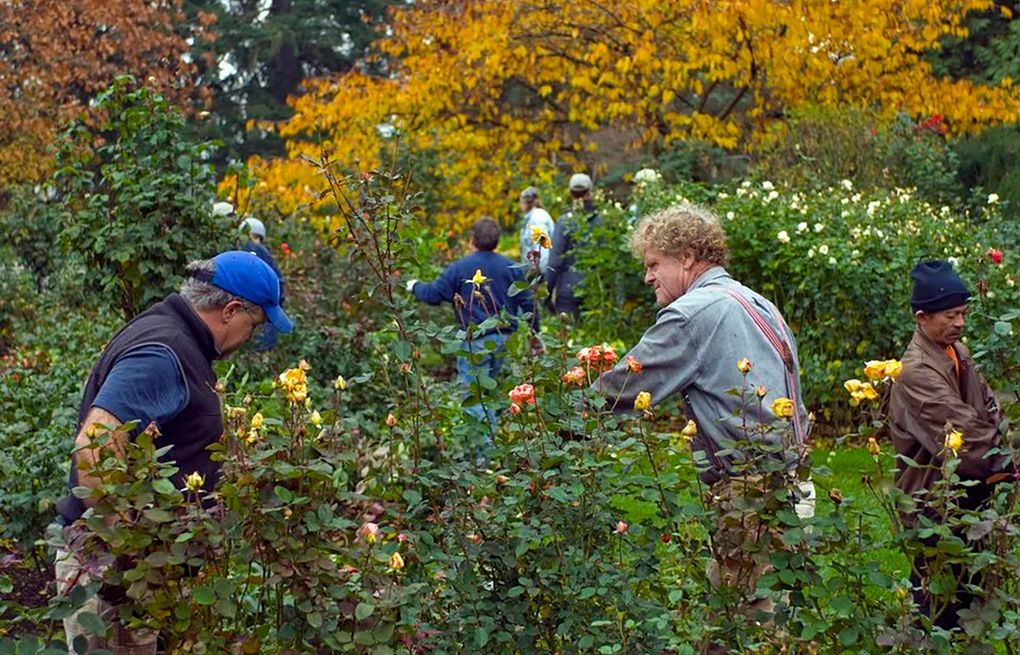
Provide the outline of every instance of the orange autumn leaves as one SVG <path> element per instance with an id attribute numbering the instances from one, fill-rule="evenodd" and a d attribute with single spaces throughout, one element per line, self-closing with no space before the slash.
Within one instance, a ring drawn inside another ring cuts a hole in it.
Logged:
<path id="1" fill-rule="evenodd" d="M 53 161 L 49 146 L 66 121 L 83 113 L 92 113 L 91 101 L 118 76 L 130 74 L 182 107 L 190 107 L 196 99 L 201 105 L 210 100 L 210 90 L 195 87 L 199 65 L 186 56 L 192 44 L 213 41 L 214 14 L 199 11 L 195 21 L 186 23 L 182 0 L 79 0 L 75 2 L 55 2 L 47 0 L 10 0 L 0 3 L 0 95 L 0 185 L 24 182 L 38 182 L 48 174 Z"/>

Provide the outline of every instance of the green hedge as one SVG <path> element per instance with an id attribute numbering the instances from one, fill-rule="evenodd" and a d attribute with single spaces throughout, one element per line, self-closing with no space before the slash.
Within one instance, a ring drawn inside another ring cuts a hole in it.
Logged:
<path id="1" fill-rule="evenodd" d="M 643 287 L 643 268 L 627 251 L 627 237 L 637 216 L 684 201 L 707 205 L 717 213 L 726 230 L 731 254 L 728 270 L 735 278 L 776 302 L 797 336 L 807 404 L 826 419 L 837 422 L 846 417 L 847 399 L 841 383 L 847 378 L 859 376 L 861 361 L 900 356 L 914 327 L 908 300 L 912 283 L 908 273 L 918 260 L 950 257 L 975 294 L 968 337 L 977 340 L 988 334 L 999 314 L 1018 304 L 1015 280 L 1009 273 L 1017 260 L 1013 245 L 1017 242 L 1007 207 L 994 198 L 975 215 L 929 204 L 907 189 L 860 194 L 849 181 L 825 190 L 805 194 L 764 181 L 747 182 L 714 188 L 690 183 L 671 186 L 653 182 L 636 185 L 633 206 L 604 205 L 602 223 L 584 244 L 581 265 L 590 271 L 585 281 L 586 311 L 583 329 L 599 338 L 632 345 L 654 318 L 653 295 Z M 991 247 L 1003 252 L 1003 263 L 995 264 L 987 254 Z M 994 379 L 1001 373 L 993 365 L 988 372 Z"/>

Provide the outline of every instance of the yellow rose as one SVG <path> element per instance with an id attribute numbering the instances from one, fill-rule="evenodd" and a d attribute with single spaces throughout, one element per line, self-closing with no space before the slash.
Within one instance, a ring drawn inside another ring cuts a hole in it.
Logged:
<path id="1" fill-rule="evenodd" d="M 279 386 L 288 400 L 294 403 L 304 403 L 308 397 L 306 371 L 299 367 L 286 370 L 278 376 L 277 382 Z"/>
<path id="2" fill-rule="evenodd" d="M 312 412 L 309 421 L 313 426 L 318 427 L 322 424 L 322 418 L 319 412 L 316 410 Z"/>
<path id="3" fill-rule="evenodd" d="M 954 452 L 954 453 L 960 450 L 964 444 L 963 433 L 957 430 L 952 430 L 945 436 L 945 448 Z"/>
<path id="4" fill-rule="evenodd" d="M 866 362 L 864 372 L 867 377 L 872 380 L 880 380 L 886 376 L 885 369 L 886 361 L 873 360 Z"/>
<path id="5" fill-rule="evenodd" d="M 402 557 L 399 552 L 394 552 L 391 556 L 389 560 L 389 568 L 394 571 L 399 571 L 403 569 L 405 565 L 404 561 Z"/>
<path id="6" fill-rule="evenodd" d="M 531 241 L 539 246 L 540 248 L 551 249 L 551 239 L 545 230 L 538 226 L 533 226 L 531 229 Z"/>
<path id="7" fill-rule="evenodd" d="M 480 269 L 476 269 L 476 270 L 470 281 L 477 287 L 479 287 L 484 283 L 489 281 L 489 278 L 483 275 Z"/>
<path id="8" fill-rule="evenodd" d="M 186 489 L 193 492 L 197 492 L 201 490 L 204 484 L 204 478 L 198 472 L 193 472 L 185 478 L 185 485 Z"/>
<path id="9" fill-rule="evenodd" d="M 874 387 L 871 383 L 862 383 L 859 393 L 867 400 L 873 400 L 878 397 L 878 393 Z"/>
<path id="10" fill-rule="evenodd" d="M 693 439 L 697 433 L 697 426 L 693 420 L 689 420 L 681 432 L 682 435 L 689 440 Z"/>
<path id="11" fill-rule="evenodd" d="M 648 410 L 651 405 L 651 395 L 648 391 L 643 391 L 638 393 L 634 402 L 634 409 L 638 411 L 643 411 Z"/>
<path id="12" fill-rule="evenodd" d="M 849 379 L 844 382 L 844 387 L 849 393 L 853 395 L 859 391 L 862 385 L 861 381 L 857 379 Z"/>
<path id="13" fill-rule="evenodd" d="M 347 390 L 347 383 L 344 377 L 342 375 L 336 377 L 334 384 L 334 388 L 339 391 Z"/>
<path id="14" fill-rule="evenodd" d="M 752 364 L 750 360 L 746 358 L 741 358 L 737 363 L 737 368 L 741 373 L 746 375 L 752 368 Z"/>
<path id="15" fill-rule="evenodd" d="M 867 449 L 870 454 L 874 456 L 878 456 L 881 451 L 880 446 L 877 441 L 874 437 L 869 437 L 867 444 Z"/>
<path id="16" fill-rule="evenodd" d="M 885 361 L 885 375 L 894 380 L 899 377 L 902 371 L 902 363 L 898 360 L 893 359 Z"/>
<path id="17" fill-rule="evenodd" d="M 780 397 L 775 399 L 771 405 L 771 410 L 776 417 L 783 418 L 789 418 L 794 416 L 794 403 L 788 398 Z"/>
<path id="18" fill-rule="evenodd" d="M 264 417 L 261 412 L 257 412 L 252 418 L 250 424 L 251 429 L 255 430 L 262 429 L 264 422 Z"/>

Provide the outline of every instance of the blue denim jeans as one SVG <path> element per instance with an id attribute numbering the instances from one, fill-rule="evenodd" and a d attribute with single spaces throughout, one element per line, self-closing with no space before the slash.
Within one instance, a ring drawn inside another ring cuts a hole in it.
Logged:
<path id="1" fill-rule="evenodd" d="M 467 390 L 466 398 L 473 395 L 484 396 L 484 391 L 476 381 L 480 373 L 485 372 L 490 378 L 497 379 L 502 368 L 505 351 L 505 343 L 510 335 L 494 333 L 463 343 L 463 350 L 473 354 L 472 358 L 462 355 L 457 357 L 457 368 L 460 380 Z M 488 432 L 483 431 L 476 445 L 476 459 L 485 459 L 493 443 L 493 438 L 498 428 L 498 420 L 493 402 L 483 402 L 465 406 L 465 412 L 479 421 L 488 424 Z"/>

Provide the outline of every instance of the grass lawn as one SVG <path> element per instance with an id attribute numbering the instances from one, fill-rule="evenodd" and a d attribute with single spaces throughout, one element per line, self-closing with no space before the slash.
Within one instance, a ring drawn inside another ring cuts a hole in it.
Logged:
<path id="1" fill-rule="evenodd" d="M 818 445 L 811 454 L 814 469 L 828 470 L 831 475 L 816 475 L 815 481 L 818 498 L 817 513 L 826 514 L 832 511 L 833 502 L 829 497 L 830 490 L 838 489 L 843 498 L 843 504 L 856 509 L 856 513 L 864 515 L 868 525 L 864 528 L 873 533 L 875 538 L 868 540 L 869 544 L 890 542 L 892 534 L 892 527 L 874 492 L 870 491 L 861 479 L 867 475 L 876 476 L 876 467 L 873 457 L 863 446 Z M 873 549 L 872 556 L 877 566 L 883 571 L 898 578 L 907 578 L 910 569 L 908 560 L 898 548 L 887 548 Z M 891 480 L 895 461 L 887 449 L 880 457 L 881 466 L 887 471 L 886 476 Z"/>

